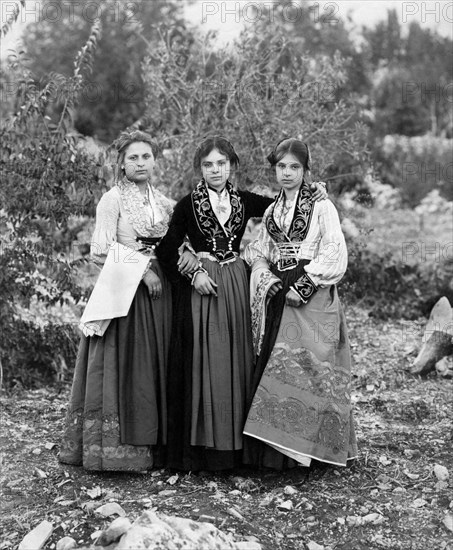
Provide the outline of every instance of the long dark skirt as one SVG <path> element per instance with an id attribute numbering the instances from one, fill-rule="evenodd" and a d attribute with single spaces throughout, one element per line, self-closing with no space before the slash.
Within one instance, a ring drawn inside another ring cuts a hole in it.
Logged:
<path id="1" fill-rule="evenodd" d="M 253 390 L 249 400 L 250 408 L 244 431 L 244 462 L 251 465 L 283 469 L 296 466 L 297 462 L 269 445 L 276 445 L 292 453 L 338 465 L 345 465 L 347 460 L 358 456 L 350 400 L 350 354 L 345 320 L 335 286 L 320 289 L 312 297 L 307 305 L 296 308 L 285 306 L 285 296 L 289 288 L 302 274 L 304 261 L 291 271 L 280 272 L 274 268 L 274 273 L 283 280 L 283 289 L 269 303 L 262 349 L 257 361 L 254 377 Z"/>
<path id="2" fill-rule="evenodd" d="M 111 321 L 103 337 L 88 337 L 82 336 L 76 362 L 73 384 L 60 456 L 60 462 L 82 466 L 89 470 L 142 471 L 152 467 L 156 454 L 166 442 L 166 370 L 171 320 L 171 292 L 169 284 L 159 268 L 159 275 L 163 284 L 163 296 L 157 300 L 151 300 L 146 284 L 140 283 L 128 315 Z"/>
<path id="3" fill-rule="evenodd" d="M 219 470 L 233 468 L 241 463 L 243 438 L 242 434 L 253 367 L 247 273 L 243 261 L 239 259 L 224 266 L 206 259 L 203 265 L 217 285 L 217 296 L 201 296 L 187 283 L 181 284 L 175 294 L 173 327 L 174 331 L 170 353 L 168 383 L 168 467 L 184 470 Z"/>

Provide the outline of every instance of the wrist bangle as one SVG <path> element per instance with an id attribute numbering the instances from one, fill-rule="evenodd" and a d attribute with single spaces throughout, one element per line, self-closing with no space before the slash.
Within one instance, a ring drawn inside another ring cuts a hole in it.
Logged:
<path id="1" fill-rule="evenodd" d="M 200 267 L 190 276 L 188 277 L 191 277 L 191 284 L 193 287 L 197 274 L 202 273 L 208 273 L 207 270 L 202 267 Z"/>
<path id="2" fill-rule="evenodd" d="M 152 265 L 152 259 L 150 259 L 144 271 L 141 279 L 143 280 L 148 271 L 151 269 Z"/>

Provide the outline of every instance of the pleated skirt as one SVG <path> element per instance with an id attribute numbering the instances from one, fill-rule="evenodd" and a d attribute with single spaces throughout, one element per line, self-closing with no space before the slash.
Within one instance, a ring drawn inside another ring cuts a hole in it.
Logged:
<path id="1" fill-rule="evenodd" d="M 140 283 L 127 317 L 113 319 L 102 337 L 96 336 L 88 337 L 82 336 L 75 367 L 74 377 L 59 460 L 68 464 L 81 465 L 88 470 L 104 471 L 143 471 L 153 466 L 157 455 L 161 460 L 161 454 L 166 442 L 166 375 L 171 323 L 171 293 L 170 286 L 159 267 L 158 272 L 163 285 L 163 294 L 159 300 L 151 300 L 145 283 Z"/>
<path id="2" fill-rule="evenodd" d="M 244 430 L 244 463 L 260 467 L 283 469 L 298 465 L 291 457 L 296 455 L 340 466 L 357 457 L 357 448 L 350 394 L 351 363 L 348 337 L 345 319 L 335 286 L 320 289 L 312 296 L 307 304 L 297 308 L 285 305 L 284 298 L 288 288 L 303 273 L 303 264 L 291 272 L 275 272 L 282 280 L 284 289 L 271 300 L 268 307 L 265 332 L 262 349 L 256 365 L 250 408 Z M 272 447 L 277 445 L 281 451 Z"/>
<path id="3" fill-rule="evenodd" d="M 252 379 L 253 357 L 249 304 L 249 292 L 247 272 L 242 258 L 222 266 L 216 262 L 204 259 L 203 264 L 209 275 L 217 284 L 217 296 L 200 296 L 189 284 L 180 290 L 179 298 L 175 304 L 174 337 L 169 364 L 168 408 L 169 414 L 168 467 L 185 470 L 219 470 L 233 468 L 241 463 L 243 439 L 242 434 L 247 407 L 247 399 Z"/>

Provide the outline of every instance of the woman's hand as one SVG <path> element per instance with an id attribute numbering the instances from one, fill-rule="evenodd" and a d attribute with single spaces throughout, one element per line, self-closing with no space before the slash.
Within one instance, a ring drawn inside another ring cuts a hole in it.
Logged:
<path id="1" fill-rule="evenodd" d="M 274 296 L 282 289 L 283 285 L 281 281 L 280 280 L 276 282 L 269 288 L 267 296 L 270 298 L 272 298 Z"/>
<path id="2" fill-rule="evenodd" d="M 294 307 L 300 307 L 303 303 L 301 299 L 295 291 L 291 289 L 287 292 L 285 302 L 287 306 Z"/>
<path id="3" fill-rule="evenodd" d="M 323 182 L 313 182 L 310 184 L 310 188 L 312 191 L 312 198 L 314 201 L 323 200 L 327 199 L 328 195 L 325 185 L 327 185 Z"/>
<path id="4" fill-rule="evenodd" d="M 217 285 L 209 276 L 208 273 L 200 272 L 195 275 L 195 279 L 193 285 L 196 291 L 201 295 L 207 295 L 211 294 L 217 297 L 216 289 Z"/>
<path id="5" fill-rule="evenodd" d="M 162 294 L 162 284 L 160 279 L 158 275 L 150 269 L 144 274 L 143 280 L 147 287 L 151 298 L 154 300 L 160 298 Z"/>
<path id="6" fill-rule="evenodd" d="M 179 272 L 183 275 L 187 275 L 193 273 L 199 266 L 199 261 L 197 257 L 192 253 L 188 250 L 185 250 L 179 259 L 177 265 Z"/>

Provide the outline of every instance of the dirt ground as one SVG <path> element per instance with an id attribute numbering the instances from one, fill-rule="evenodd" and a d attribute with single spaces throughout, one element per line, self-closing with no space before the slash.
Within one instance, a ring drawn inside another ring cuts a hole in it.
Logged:
<path id="1" fill-rule="evenodd" d="M 53 549 L 60 538 L 68 534 L 82 545 L 93 543 L 91 535 L 111 522 L 93 511 L 104 502 L 117 502 L 133 520 L 147 509 L 211 522 L 239 540 L 259 541 L 265 549 L 306 549 L 311 541 L 328 550 L 366 550 L 387 548 L 393 550 L 453 550 L 453 457 L 452 422 L 453 381 L 440 379 L 434 374 L 422 379 L 411 375 L 408 370 L 420 344 L 424 322 L 380 321 L 369 317 L 366 310 L 356 306 L 346 308 L 353 355 L 353 391 L 360 457 L 351 468 L 315 467 L 307 474 L 303 469 L 284 473 L 243 470 L 220 475 L 205 473 L 178 474 L 167 470 L 152 471 L 146 474 L 89 473 L 80 468 L 59 464 L 57 458 L 69 388 L 20 391 L 3 395 L 1 414 L 1 443 L 3 451 L 1 473 L 2 508 L 0 550 L 17 547 L 25 534 L 46 518 L 54 525 L 53 535 L 45 548 Z M 451 478 L 446 481 L 440 481 L 436 464 L 448 469 Z"/>

